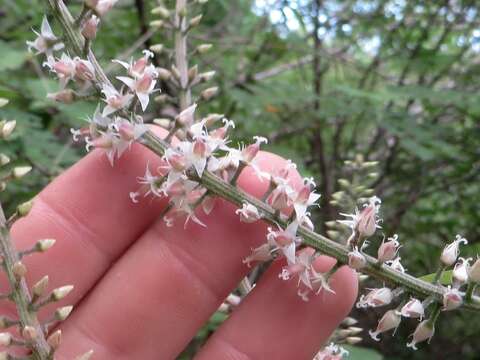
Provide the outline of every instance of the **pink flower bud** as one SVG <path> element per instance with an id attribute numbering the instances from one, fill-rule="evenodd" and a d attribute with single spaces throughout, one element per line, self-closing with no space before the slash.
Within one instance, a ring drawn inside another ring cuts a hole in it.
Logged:
<path id="1" fill-rule="evenodd" d="M 258 209 L 254 206 L 250 204 L 246 204 L 244 203 L 241 209 L 236 209 L 235 213 L 240 216 L 240 221 L 247 223 L 251 223 L 255 222 L 261 218 L 261 216 L 258 211 Z"/>
<path id="2" fill-rule="evenodd" d="M 95 7 L 95 9 L 98 15 L 103 16 L 109 11 L 110 11 L 115 4 L 118 0 L 100 0 L 95 2 L 97 2 L 97 4 Z"/>
<path id="3" fill-rule="evenodd" d="M 373 340 L 379 341 L 378 334 L 394 329 L 394 333 L 401 321 L 400 314 L 395 310 L 388 310 L 383 316 L 379 322 L 375 331 L 368 331 Z"/>
<path id="4" fill-rule="evenodd" d="M 182 126 L 186 127 L 190 127 L 193 123 L 195 119 L 195 112 L 197 105 L 198 104 L 194 104 L 184 110 L 180 113 L 178 115 L 175 120 Z"/>
<path id="5" fill-rule="evenodd" d="M 428 340 L 428 341 L 433 337 L 434 333 L 434 325 L 430 324 L 429 320 L 425 320 L 419 324 L 415 330 L 413 334 L 413 338 L 411 342 L 407 344 L 407 347 L 414 348 L 412 349 L 417 350 L 416 344 Z"/>
<path id="6" fill-rule="evenodd" d="M 386 242 L 384 241 L 379 248 L 377 258 L 380 263 L 385 263 L 383 262 L 391 261 L 395 258 L 399 247 L 398 236 L 396 233 L 393 237 L 389 238 Z"/>
<path id="7" fill-rule="evenodd" d="M 60 61 L 56 61 L 53 65 L 53 69 L 57 74 L 62 75 L 65 77 L 70 77 L 74 75 L 75 71 L 75 69 L 73 63 L 67 61 L 59 60 Z"/>
<path id="8" fill-rule="evenodd" d="M 377 206 L 375 202 L 371 202 L 368 206 L 363 209 L 359 215 L 357 226 L 357 230 L 362 237 L 368 237 L 372 236 L 375 232 L 377 227 Z"/>
<path id="9" fill-rule="evenodd" d="M 92 40 L 96 37 L 98 26 L 100 19 L 94 15 L 93 15 L 83 23 L 81 34 L 87 39 Z"/>
<path id="10" fill-rule="evenodd" d="M 75 76 L 79 79 L 85 81 L 90 81 L 94 80 L 95 76 L 95 71 L 92 64 L 87 60 L 84 60 L 77 58 L 75 60 Z"/>
<path id="11" fill-rule="evenodd" d="M 367 262 L 365 256 L 361 253 L 359 252 L 357 248 L 356 247 L 353 251 L 349 252 L 348 257 L 348 264 L 350 268 L 357 270 L 359 270 L 363 268 L 367 265 Z"/>
<path id="12" fill-rule="evenodd" d="M 405 317 L 412 318 L 418 318 L 422 319 L 424 316 L 424 307 L 421 302 L 417 299 L 413 298 L 411 298 L 409 302 L 402 307 L 401 311 L 401 315 Z"/>
<path id="13" fill-rule="evenodd" d="M 441 310 L 447 311 L 456 309 L 462 305 L 463 301 L 462 294 L 456 289 L 452 289 L 449 286 L 443 296 L 443 309 Z"/>
<path id="14" fill-rule="evenodd" d="M 458 257 L 459 253 L 459 247 L 460 243 L 467 244 L 468 244 L 468 242 L 464 237 L 463 239 L 460 235 L 456 235 L 456 240 L 455 240 L 450 244 L 445 247 L 441 255 L 440 259 L 442 263 L 446 266 L 450 266 L 454 265 Z"/>

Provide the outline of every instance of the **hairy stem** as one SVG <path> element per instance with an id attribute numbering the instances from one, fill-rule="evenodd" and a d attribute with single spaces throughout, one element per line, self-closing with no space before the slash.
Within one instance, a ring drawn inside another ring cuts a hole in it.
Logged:
<path id="1" fill-rule="evenodd" d="M 212 194 L 225 199 L 238 206 L 248 202 L 258 208 L 265 221 L 273 225 L 277 224 L 283 227 L 287 226 L 288 218 L 279 215 L 267 204 L 224 181 L 212 173 L 205 171 L 200 179 L 194 172 L 187 173 L 191 179 L 200 183 Z M 442 286 L 425 282 L 410 275 L 394 270 L 385 264 L 379 265 L 375 258 L 366 255 L 367 265 L 362 272 L 398 287 L 403 287 L 408 292 L 420 298 L 434 297 L 439 303 L 442 299 L 445 290 Z M 302 237 L 305 244 L 324 254 L 334 257 L 341 263 L 347 263 L 349 250 L 344 246 L 306 228 L 301 225 L 298 229 L 298 235 Z M 84 44 L 79 32 L 73 29 L 73 18 L 61 0 L 47 0 L 65 30 L 66 40 L 73 44 Z M 160 156 L 171 146 L 149 130 L 141 138 L 139 142 Z M 186 62 L 186 39 L 185 34 L 181 35 L 177 34 L 176 38 L 177 54 L 176 52 L 177 66 L 188 71 L 188 66 Z M 100 88 L 104 78 L 109 85 L 110 82 L 96 60 L 92 52 L 89 52 L 89 59 L 95 68 L 97 77 L 97 88 Z M 464 304 L 465 309 L 480 311 L 480 298 L 473 297 L 469 303 Z M 185 89 L 185 93 L 181 97 L 182 106 L 186 106 L 191 103 L 189 90 Z M 82 47 L 71 46 L 77 55 L 81 56 Z M 177 0 L 177 16 L 181 9 L 180 4 L 185 3 L 185 0 Z"/>
<path id="2" fill-rule="evenodd" d="M 187 0 L 176 0 L 175 27 L 176 27 L 175 34 L 175 64 L 180 74 L 180 83 L 179 100 L 180 112 L 190 106 L 192 101 L 191 96 L 191 92 L 189 84 L 188 73 L 187 41 L 187 18 L 184 16 L 187 4 Z"/>
<path id="3" fill-rule="evenodd" d="M 9 297 L 16 305 L 17 311 L 22 329 L 28 326 L 33 327 L 36 332 L 36 337 L 30 342 L 29 346 L 32 350 L 31 358 L 37 360 L 52 359 L 51 349 L 47 342 L 41 325 L 38 319 L 35 311 L 31 311 L 29 307 L 31 300 L 30 293 L 24 278 L 17 280 L 13 271 L 14 264 L 19 261 L 19 255 L 13 245 L 2 208 L 0 204 L 0 249 L 3 259 L 2 265 L 7 277 L 11 289 L 11 293 Z"/>

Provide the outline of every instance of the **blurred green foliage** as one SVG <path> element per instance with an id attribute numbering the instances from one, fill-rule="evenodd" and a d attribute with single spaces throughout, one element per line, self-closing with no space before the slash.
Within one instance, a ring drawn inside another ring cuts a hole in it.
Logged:
<path id="1" fill-rule="evenodd" d="M 370 0 L 320 1 L 314 0 L 242 1 L 210 0 L 206 6 L 202 26 L 190 39 L 192 47 L 203 42 L 216 45 L 210 53 L 194 59 L 202 71 L 216 70 L 220 96 L 200 108 L 201 112 L 224 113 L 238 123 L 233 141 L 248 141 L 254 134 L 271 138 L 269 149 L 295 161 L 304 175 L 316 177 L 323 205 L 314 215 L 319 230 L 326 231 L 324 223 L 337 218 L 338 209 L 329 202 L 340 187 L 337 180 L 351 176 L 343 163 L 360 154 L 367 160 L 380 162 L 368 185 L 383 199 L 383 232 L 388 236 L 398 232 L 402 244 L 401 255 L 406 268 L 417 276 L 434 272 L 441 248 L 459 232 L 470 240 L 465 252 L 474 257 L 479 251 L 480 195 L 480 95 L 480 56 L 479 3 L 474 1 Z M 0 149 L 14 159 L 13 164 L 31 164 L 35 170 L 23 185 L 11 183 L 2 200 L 10 208 L 37 193 L 54 177 L 83 156 L 84 150 L 71 142 L 69 128 L 82 125 L 82 121 L 94 111 L 96 103 L 80 102 L 70 106 L 56 104 L 45 98 L 46 93 L 55 91 L 58 85 L 48 76 L 39 59 L 26 51 L 25 41 L 34 37 L 31 28 L 39 28 L 45 4 L 38 0 L 3 0 L 0 5 L 0 96 L 10 100 L 10 104 L 0 110 L 0 118 L 18 120 L 18 130 L 14 138 Z M 480 332 L 480 323 L 468 313 L 442 315 L 432 345 L 412 354 L 404 345 L 414 326 L 413 322 L 400 328 L 395 338 L 387 334 L 380 344 L 366 338 L 364 345 L 379 350 L 387 359 L 476 359 L 480 350 L 477 339 Z M 143 46 L 159 43 L 172 46 L 164 31 L 156 32 L 145 44 L 133 45 L 151 19 L 148 11 L 156 2 L 145 2 L 143 12 L 133 1 L 123 0 L 102 23 L 94 49 L 105 66 L 110 67 L 110 60 L 132 52 L 138 54 Z M 214 318 L 192 343 L 186 354 L 191 354 L 223 319 Z M 171 113 L 171 105 L 155 104 L 147 121 Z M 378 316 L 355 311 L 366 326 L 373 327 Z M 167 66 L 171 55 L 166 52 L 156 57 L 157 65 Z M 80 1 L 67 1 L 73 12 L 80 10 Z M 352 359 L 375 358 L 371 355 L 362 355 L 352 350 Z"/>

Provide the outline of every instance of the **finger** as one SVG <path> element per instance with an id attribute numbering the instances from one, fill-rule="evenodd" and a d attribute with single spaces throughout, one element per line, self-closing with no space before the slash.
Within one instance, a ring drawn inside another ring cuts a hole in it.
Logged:
<path id="1" fill-rule="evenodd" d="M 11 230 L 17 249 L 27 249 L 32 247 L 37 240 L 44 238 L 53 238 L 57 240 L 56 245 L 45 255 L 32 255 L 24 259 L 28 269 L 28 280 L 30 284 L 49 274 L 51 287 L 74 283 L 76 290 L 67 300 L 74 303 L 84 296 L 93 285 L 134 240 L 139 237 L 157 216 L 164 205 L 163 201 L 147 202 L 135 206 L 129 198 L 129 192 L 138 188 L 136 176 L 144 174 L 146 163 L 149 162 L 152 169 L 158 165 L 158 157 L 139 145 L 135 145 L 112 167 L 102 151 L 95 151 L 87 156 L 58 178 L 36 197 L 33 209 L 27 217 L 18 221 Z"/>
<path id="2" fill-rule="evenodd" d="M 259 283 L 229 318 L 210 339 L 195 360 L 238 359 L 283 359 L 310 360 L 349 312 L 355 300 L 357 292 L 357 276 L 347 267 L 342 267 L 331 277 L 330 284 L 334 293 L 323 290 L 320 294 L 311 296 L 308 302 L 303 301 L 297 294 L 296 280 L 285 282 L 277 277 L 281 269 L 281 264 L 274 264 L 268 270 Z M 323 258 L 319 260 L 324 272 L 332 266 L 332 258 Z"/>
<path id="3" fill-rule="evenodd" d="M 207 225 L 207 229 L 191 223 L 184 230 L 183 221 L 168 229 L 161 220 L 142 236 L 108 273 L 65 325 L 65 345 L 60 353 L 66 359 L 81 349 L 92 347 L 100 359 L 134 358 L 149 359 L 173 359 L 179 354 L 198 330 L 249 270 L 241 261 L 250 253 L 252 247 L 265 242 L 266 226 L 260 222 L 253 224 L 240 223 L 232 205 L 220 200 L 211 214 L 200 219 Z M 260 183 L 251 171 L 247 170 L 239 179 L 239 185 L 256 196 L 261 196 L 268 187 L 268 182 Z M 260 166 L 266 171 L 285 166 L 285 161 L 277 156 L 265 153 L 259 156 Z M 294 174 L 295 181 L 300 182 L 298 174 Z"/>

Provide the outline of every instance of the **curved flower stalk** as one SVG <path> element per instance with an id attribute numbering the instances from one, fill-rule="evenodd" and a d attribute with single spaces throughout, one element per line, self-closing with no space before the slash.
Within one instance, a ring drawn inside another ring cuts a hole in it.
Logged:
<path id="1" fill-rule="evenodd" d="M 98 110 L 88 127 L 74 132 L 76 137 L 85 136 L 87 145 L 104 149 L 112 164 L 136 140 L 164 159 L 164 166 L 154 171 L 147 170 L 145 176 L 140 179 L 141 188 L 130 195 L 134 201 L 145 195 L 170 198 L 170 207 L 164 217 L 168 225 L 179 216 L 199 223 L 194 211 L 200 206 L 207 214 L 215 204 L 211 197 L 220 197 L 238 206 L 237 214 L 243 222 L 267 221 L 271 226 L 263 244 L 243 261 L 248 264 L 284 257 L 287 265 L 279 276 L 286 280 L 295 278 L 299 285 L 299 295 L 306 300 L 309 295 L 329 290 L 329 273 L 321 274 L 316 271 L 313 260 L 320 254 L 328 255 L 393 287 L 383 286 L 362 297 L 359 303 L 361 308 L 386 306 L 397 303 L 398 312 L 385 319 L 373 334 L 377 335 L 383 330 L 396 328 L 399 315 L 413 317 L 414 311 L 419 312 L 417 303 L 400 312 L 404 300 L 411 296 L 423 300 L 422 309 L 429 307 L 427 322 L 415 331 L 412 346 L 428 338 L 425 329 L 433 329 L 441 310 L 449 310 L 459 307 L 480 311 L 480 299 L 473 294 L 479 271 L 475 266 L 467 270 L 467 297 L 460 287 L 448 288 L 439 284 L 436 278 L 432 284 L 406 274 L 398 256 L 400 244 L 396 235 L 384 242 L 375 258 L 363 252 L 380 227 L 380 199 L 374 196 L 364 201 L 364 206 L 338 223 L 349 226 L 352 232 L 346 247 L 315 232 L 308 208 L 314 205 L 320 196 L 314 192 L 315 184 L 311 179 L 304 179 L 303 185 L 298 188 L 290 183 L 288 175 L 296 166 L 290 163 L 275 174 L 261 172 L 255 165 L 255 156 L 264 140 L 258 137 L 254 143 L 242 149 L 229 147 L 228 134 L 234 123 L 214 113 L 196 121 L 198 114 L 197 104 L 192 101 L 195 96 L 194 88 L 211 76 L 200 75 L 196 66 L 189 68 L 187 53 L 187 34 L 200 22 L 201 16 L 188 17 L 194 8 L 186 8 L 201 5 L 200 1 L 189 3 L 185 0 L 177 0 L 175 9 L 156 8 L 153 13 L 163 17 L 154 23 L 156 27 L 165 26 L 174 30 L 175 61 L 170 70 L 157 68 L 150 64 L 150 53 L 122 65 L 127 74 L 117 79 L 127 85 L 127 89 L 119 91 L 102 70 L 90 48 L 90 40 L 81 33 L 82 23 L 97 15 L 104 16 L 107 12 L 98 13 L 95 9 L 82 12 L 80 21 L 76 21 L 61 0 L 48 0 L 51 9 L 64 29 L 67 48 L 79 58 L 75 62 L 85 66 L 64 72 L 71 82 L 81 87 L 86 82 L 97 90 L 100 102 L 107 104 L 102 111 Z M 168 82 L 176 89 L 179 107 L 177 117 L 161 123 L 170 131 L 166 139 L 161 139 L 143 125 L 142 115 L 148 104 L 158 76 Z M 261 199 L 254 198 L 237 187 L 236 182 L 240 174 L 248 165 L 255 170 L 260 180 L 271 184 Z M 458 255 L 458 245 L 465 240 L 460 237 L 444 251 L 440 275 L 446 267 L 454 265 Z M 208 88 L 200 91 L 196 101 L 206 101 L 215 95 L 216 88 Z M 316 252 L 308 257 L 298 250 L 307 245 Z M 61 66 L 58 70 L 53 63 L 54 72 L 63 74 Z M 177 136 L 179 141 L 172 145 L 172 136 Z"/>

